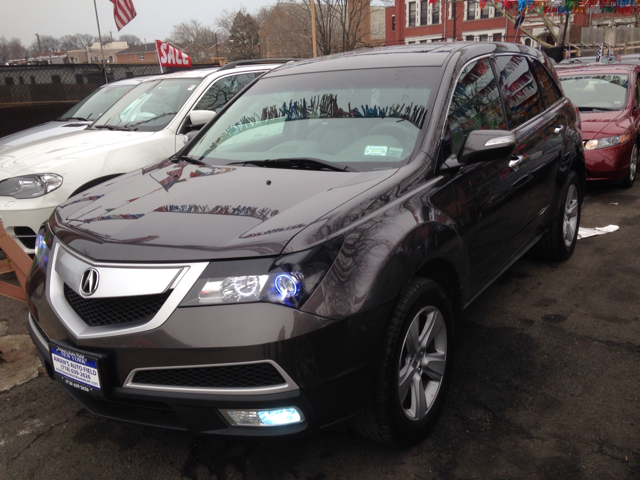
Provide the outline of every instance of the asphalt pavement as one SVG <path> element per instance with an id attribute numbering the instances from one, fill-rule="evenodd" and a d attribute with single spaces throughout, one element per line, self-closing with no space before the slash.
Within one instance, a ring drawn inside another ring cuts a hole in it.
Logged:
<path id="1" fill-rule="evenodd" d="M 620 226 L 616 232 L 580 240 L 572 259 L 563 263 L 540 262 L 528 257 L 518 262 L 466 310 L 449 396 L 443 415 L 429 437 L 417 446 L 402 450 L 387 448 L 359 436 L 349 429 L 317 435 L 303 440 L 274 442 L 229 440 L 134 425 L 98 418 L 85 411 L 39 369 L 32 346 L 25 341 L 27 306 L 0 296 L 0 479 L 62 478 L 69 479 L 309 479 L 508 479 L 640 479 L 640 319 L 640 181 L 630 191 L 616 187 L 589 187 L 584 198 L 582 227 Z"/>

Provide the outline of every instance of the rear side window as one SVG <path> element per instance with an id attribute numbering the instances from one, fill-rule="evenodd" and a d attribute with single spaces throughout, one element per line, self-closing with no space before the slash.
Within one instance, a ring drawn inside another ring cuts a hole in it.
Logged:
<path id="1" fill-rule="evenodd" d="M 541 89 L 541 93 L 546 106 L 549 107 L 559 100 L 562 96 L 555 82 L 543 66 L 537 60 L 531 60 L 532 67 Z"/>
<path id="2" fill-rule="evenodd" d="M 221 108 L 241 90 L 262 72 L 252 72 L 243 74 L 227 76 L 215 82 L 207 91 L 195 106 L 194 110 L 206 110 L 217 111 Z"/>
<path id="3" fill-rule="evenodd" d="M 472 131 L 482 129 L 505 129 L 505 121 L 497 82 L 488 57 L 469 64 L 463 70 L 456 85 L 448 117 L 448 121 L 451 134 L 452 152 L 458 153 L 467 135 Z"/>
<path id="4" fill-rule="evenodd" d="M 509 118 L 509 130 L 514 129 L 536 116 L 544 110 L 542 99 L 537 82 L 527 60 L 524 56 L 516 55 L 511 56 L 497 56 L 496 61 L 500 75 L 500 82 L 502 91 L 505 99 L 507 111 Z"/>

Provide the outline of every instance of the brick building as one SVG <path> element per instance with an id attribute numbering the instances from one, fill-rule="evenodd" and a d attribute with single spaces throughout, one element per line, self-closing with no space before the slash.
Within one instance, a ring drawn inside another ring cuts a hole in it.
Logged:
<path id="1" fill-rule="evenodd" d="M 120 64 L 158 64 L 158 58 L 156 50 L 156 43 L 147 43 L 129 47 L 116 53 L 117 60 L 115 61 Z"/>

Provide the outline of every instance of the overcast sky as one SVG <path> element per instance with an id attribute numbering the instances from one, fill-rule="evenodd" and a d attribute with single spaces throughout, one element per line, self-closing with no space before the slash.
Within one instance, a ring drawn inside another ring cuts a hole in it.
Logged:
<path id="1" fill-rule="evenodd" d="M 277 0 L 242 0 L 235 2 L 224 0 L 132 0 L 138 15 L 118 33 L 113 16 L 113 4 L 108 0 L 95 0 L 97 7 L 103 37 L 111 31 L 115 39 L 120 34 L 133 34 L 148 42 L 168 37 L 173 25 L 193 18 L 208 26 L 214 26 L 217 18 L 224 10 L 235 10 L 243 6 L 251 13 L 257 11 L 261 6 L 274 4 Z M 0 36 L 4 36 L 8 39 L 18 37 L 26 47 L 36 39 L 35 33 L 59 37 L 64 35 L 77 33 L 98 34 L 93 0 L 0 0 Z"/>

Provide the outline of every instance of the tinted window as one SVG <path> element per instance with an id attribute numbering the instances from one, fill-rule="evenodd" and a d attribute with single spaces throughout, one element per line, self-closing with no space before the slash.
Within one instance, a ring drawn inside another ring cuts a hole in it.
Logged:
<path id="1" fill-rule="evenodd" d="M 538 61 L 533 60 L 531 63 L 535 74 L 541 89 L 542 96 L 547 107 L 553 104 L 561 98 L 562 96 L 555 82 L 550 75 Z"/>
<path id="2" fill-rule="evenodd" d="M 467 134 L 474 130 L 485 129 L 505 129 L 504 115 L 499 94 L 497 82 L 488 59 L 482 59 L 467 66 L 463 69 L 455 89 L 448 117 L 449 126 L 451 131 L 451 137 L 453 152 L 458 153 Z"/>
<path id="3" fill-rule="evenodd" d="M 196 110 L 207 110 L 216 111 L 221 108 L 243 88 L 247 85 L 257 76 L 261 73 L 252 72 L 244 74 L 228 76 L 217 81 L 210 87 L 194 108 Z"/>
<path id="4" fill-rule="evenodd" d="M 543 111 L 543 105 L 538 85 L 525 57 L 517 55 L 512 56 L 500 56 L 496 57 L 496 62 L 500 73 L 501 85 L 506 104 L 509 120 L 509 129 L 514 129 L 531 119 Z"/>

